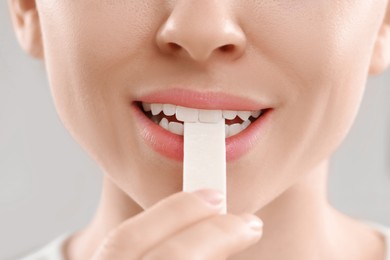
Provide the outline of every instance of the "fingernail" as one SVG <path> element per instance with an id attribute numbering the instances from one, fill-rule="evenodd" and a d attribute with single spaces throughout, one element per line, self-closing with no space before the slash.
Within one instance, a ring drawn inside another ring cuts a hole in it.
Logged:
<path id="1" fill-rule="evenodd" d="M 222 202 L 224 201 L 225 197 L 223 193 L 217 190 L 209 189 L 202 189 L 194 192 L 195 196 L 196 195 L 212 207 L 217 208 L 221 207 L 223 204 Z"/>
<path id="2" fill-rule="evenodd" d="M 245 221 L 250 228 L 255 231 L 258 232 L 262 231 L 263 227 L 263 221 L 256 216 L 254 215 L 248 214 L 244 214 L 240 216 L 245 220 Z"/>

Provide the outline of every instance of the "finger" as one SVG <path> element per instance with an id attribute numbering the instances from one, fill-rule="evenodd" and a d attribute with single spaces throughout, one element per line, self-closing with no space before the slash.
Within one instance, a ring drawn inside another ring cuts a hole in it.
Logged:
<path id="1" fill-rule="evenodd" d="M 219 213 L 222 208 L 223 203 L 223 195 L 217 191 L 209 190 L 203 190 L 192 193 L 181 192 L 164 199 L 153 206 L 149 209 L 126 221 L 113 231 L 104 242 L 95 259 L 122 259 L 121 257 L 128 259 L 136 259 L 146 251 L 173 234 L 194 223 Z"/>
<path id="2" fill-rule="evenodd" d="M 151 260 L 162 259 L 161 256 L 165 256 L 171 260 L 179 260 L 184 259 L 188 260 L 197 259 L 208 260 L 225 259 L 245 249 L 259 240 L 262 234 L 262 221 L 253 215 L 246 214 L 241 216 L 231 215 L 221 215 L 213 217 L 197 223 L 187 229 L 183 230 L 155 247 L 145 254 L 141 259 L 146 260 Z"/>

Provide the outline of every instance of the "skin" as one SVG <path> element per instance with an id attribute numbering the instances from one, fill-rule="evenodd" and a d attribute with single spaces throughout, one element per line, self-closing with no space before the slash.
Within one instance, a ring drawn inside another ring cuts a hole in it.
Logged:
<path id="1" fill-rule="evenodd" d="M 247 1 L 231 0 L 221 1 L 163 0 L 89 1 L 8 0 L 16 34 L 23 49 L 45 63 L 52 93 L 58 113 L 64 125 L 85 150 L 95 159 L 105 174 L 100 206 L 90 224 L 67 240 L 65 251 L 68 259 L 135 259 L 154 259 L 161 254 L 169 259 L 361 259 L 384 259 L 385 251 L 383 237 L 366 225 L 336 211 L 327 201 L 326 187 L 329 159 L 346 135 L 358 111 L 368 76 L 381 73 L 388 67 L 390 56 L 390 10 L 387 0 L 365 1 Z M 180 192 L 182 164 L 163 157 L 153 151 L 144 143 L 128 104 L 148 92 L 166 89 L 170 84 L 179 84 L 184 88 L 202 91 L 218 91 L 250 98 L 269 104 L 275 109 L 268 128 L 258 145 L 238 160 L 228 163 L 228 215 L 219 215 L 217 206 L 210 206 L 207 201 L 218 201 L 218 194 L 209 190 L 192 194 Z M 220 47 L 228 44 L 235 47 L 222 52 Z M 264 230 L 258 225 L 257 216 L 264 221 Z M 174 43 L 181 48 L 169 48 L 169 43 Z"/>

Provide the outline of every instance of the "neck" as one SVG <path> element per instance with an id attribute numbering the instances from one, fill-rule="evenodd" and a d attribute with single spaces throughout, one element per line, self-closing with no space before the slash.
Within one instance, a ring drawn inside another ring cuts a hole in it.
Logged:
<path id="1" fill-rule="evenodd" d="M 259 259 L 318 259 L 318 256 L 324 253 L 319 251 L 326 245 L 326 239 L 333 223 L 333 216 L 327 201 L 327 163 L 323 163 L 318 167 L 307 173 L 302 180 L 287 190 L 266 206 L 256 213 L 264 222 L 263 237 L 257 244 L 241 254 L 231 259 L 252 259 L 254 255 Z M 333 259 L 328 257 L 322 259 Z"/>
<path id="2" fill-rule="evenodd" d="M 91 259 L 96 249 L 100 246 L 104 239 L 109 233 L 112 230 L 125 220 L 130 218 L 143 211 L 141 207 L 113 183 L 105 173 L 104 177 L 102 191 L 99 205 L 93 219 L 88 226 L 83 229 L 72 236 L 64 245 L 65 259 L 70 260 Z"/>
<path id="3" fill-rule="evenodd" d="M 385 246 L 383 236 L 366 225 L 340 213 L 331 206 L 327 199 L 328 161 L 325 161 L 316 168 L 307 173 L 301 181 L 291 187 L 273 201 L 256 213 L 264 221 L 263 237 L 258 243 L 247 250 L 234 256 L 231 260 L 246 259 L 263 259 L 272 260 L 287 259 L 291 260 L 336 259 L 353 259 L 357 260 L 384 259 Z"/>
<path id="4" fill-rule="evenodd" d="M 366 259 L 359 247 L 364 246 L 368 243 L 381 246 L 373 247 L 372 252 L 368 253 L 367 259 L 382 259 L 380 258 L 372 258 L 373 252 L 383 252 L 383 242 L 378 234 L 357 222 L 342 215 L 330 207 L 327 201 L 327 163 L 325 162 L 307 174 L 305 178 L 290 188 L 266 206 L 256 213 L 264 222 L 263 238 L 257 244 L 230 259 L 266 259 L 270 260 L 283 259 L 288 259 L 292 260 L 299 259 Z M 107 178 L 104 181 L 101 200 L 96 214 L 90 225 L 72 237 L 65 246 L 65 252 L 67 252 L 67 259 L 90 259 L 96 249 L 111 230 L 127 219 L 141 212 L 143 209 Z M 350 254 L 345 251 L 354 251 L 359 255 Z M 366 237 L 364 241 L 356 239 Z M 345 250 L 346 247 L 352 250 Z"/>

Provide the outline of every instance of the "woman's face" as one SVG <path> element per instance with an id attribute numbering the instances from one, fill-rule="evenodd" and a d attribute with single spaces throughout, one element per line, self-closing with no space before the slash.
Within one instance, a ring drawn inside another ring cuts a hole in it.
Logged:
<path id="1" fill-rule="evenodd" d="M 158 126 L 142 113 L 139 102 L 172 104 L 205 109 L 253 110 L 268 109 L 264 114 L 241 133 L 227 140 L 228 207 L 231 212 L 256 211 L 328 159 L 348 131 L 356 114 L 363 94 L 373 48 L 388 0 L 366 1 L 293 1 L 229 0 L 225 1 L 159 0 L 100 0 L 56 1 L 36 0 L 40 18 L 44 49 L 45 62 L 53 95 L 58 112 L 64 124 L 75 138 L 97 161 L 114 183 L 145 208 L 165 196 L 182 189 L 182 139 Z"/>

